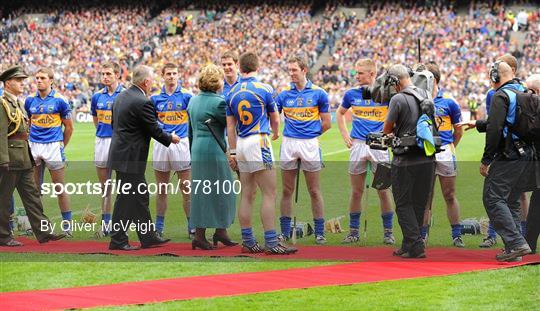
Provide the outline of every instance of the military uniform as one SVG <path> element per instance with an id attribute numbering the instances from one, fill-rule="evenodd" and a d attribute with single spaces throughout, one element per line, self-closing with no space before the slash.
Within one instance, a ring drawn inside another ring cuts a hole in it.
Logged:
<path id="1" fill-rule="evenodd" d="M 50 222 L 43 212 L 43 207 L 39 192 L 33 180 L 33 171 L 34 161 L 31 155 L 28 139 L 28 119 L 22 102 L 6 90 L 0 98 L 0 202 L 4 202 L 0 208 L 0 246 L 18 246 L 22 244 L 14 240 L 9 227 L 9 206 L 5 203 L 10 201 L 16 188 L 19 193 L 34 233 L 40 243 L 44 243 L 50 240 L 57 240 L 66 236 L 62 234 L 58 235 L 53 234 L 49 231 L 40 231 L 42 221 Z M 5 81 L 15 78 L 27 78 L 21 67 L 16 66 L 9 69 L 0 75 L 0 80 Z"/>

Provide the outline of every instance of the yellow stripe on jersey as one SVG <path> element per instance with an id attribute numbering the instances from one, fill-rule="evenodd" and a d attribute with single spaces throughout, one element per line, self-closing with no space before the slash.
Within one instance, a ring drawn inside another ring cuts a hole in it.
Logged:
<path id="1" fill-rule="evenodd" d="M 452 129 L 452 125 L 450 116 L 442 116 L 440 117 L 436 117 L 436 121 L 439 128 L 439 131 L 451 131 Z"/>
<path id="2" fill-rule="evenodd" d="M 377 106 L 373 107 L 373 106 L 369 107 L 365 106 L 353 106 L 352 109 L 353 115 L 358 118 L 365 120 L 380 122 L 385 122 L 388 111 L 388 106 Z"/>
<path id="3" fill-rule="evenodd" d="M 158 112 L 158 117 L 160 121 L 164 124 L 169 125 L 177 125 L 184 124 L 188 122 L 188 116 L 186 111 L 167 111 L 165 112 Z"/>
<path id="4" fill-rule="evenodd" d="M 320 119 L 319 114 L 319 108 L 317 107 L 286 107 L 282 109 L 284 113 L 287 118 L 299 121 L 316 121 Z"/>
<path id="5" fill-rule="evenodd" d="M 60 116 L 60 114 L 34 114 L 31 121 L 33 125 L 44 128 L 49 128 L 60 127 L 62 123 Z"/>
<path id="6" fill-rule="evenodd" d="M 111 124 L 112 118 L 112 111 L 108 110 L 97 110 L 97 117 L 99 122 L 105 124 Z"/>

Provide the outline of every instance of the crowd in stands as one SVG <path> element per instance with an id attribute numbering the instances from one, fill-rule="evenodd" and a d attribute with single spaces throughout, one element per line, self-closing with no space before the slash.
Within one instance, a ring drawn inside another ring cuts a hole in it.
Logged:
<path id="1" fill-rule="evenodd" d="M 181 1 L 167 7 L 159 1 L 132 2 L 121 1 L 114 4 L 92 0 L 82 5 L 68 6 L 55 1 L 44 9 L 44 5 L 24 6 L 7 12 L 5 7 L 0 9 L 0 53 L 3 67 L 13 64 L 22 64 L 30 74 L 43 65 L 55 69 L 57 87 L 76 107 L 84 105 L 99 86 L 99 65 L 107 60 L 121 63 L 124 83 L 129 80 L 128 71 L 136 64 L 147 64 L 159 69 L 165 62 L 173 61 L 180 64 L 183 86 L 196 91 L 196 73 L 200 67 L 208 62 L 219 63 L 219 54 L 234 47 L 237 51 L 256 50 L 263 61 L 260 79 L 280 89 L 287 85 L 286 59 L 292 55 L 304 55 L 312 67 L 323 53 L 330 53 L 329 61 L 311 76 L 313 81 L 327 89 L 333 108 L 338 105 L 345 90 L 354 86 L 354 61 L 361 57 L 373 57 L 381 70 L 390 63 L 414 64 L 418 61 L 417 38 L 421 39 L 421 61 L 435 60 L 440 64 L 444 74 L 442 87 L 459 100 L 473 93 L 481 101 L 488 88 L 486 64 L 503 53 L 510 52 L 519 57 L 520 62 L 517 77 L 524 77 L 540 67 L 539 28 L 540 9 L 528 13 L 528 27 L 521 27 L 525 32 L 525 43 L 521 51 L 511 39 L 510 34 L 519 14 L 511 14 L 499 3 L 472 3 L 468 13 L 457 14 L 454 8 L 445 1 L 424 1 L 427 6 L 417 6 L 412 2 L 396 3 L 374 2 L 368 5 L 366 17 L 347 14 L 338 9 L 338 2 L 330 3 L 314 12 L 319 1 L 299 0 L 285 0 L 270 4 L 263 1 L 236 1 L 224 3 L 219 1 L 201 3 Z M 42 19 L 30 19 L 31 13 L 42 13 Z M 32 92 L 36 89 L 31 80 L 27 92 Z"/>

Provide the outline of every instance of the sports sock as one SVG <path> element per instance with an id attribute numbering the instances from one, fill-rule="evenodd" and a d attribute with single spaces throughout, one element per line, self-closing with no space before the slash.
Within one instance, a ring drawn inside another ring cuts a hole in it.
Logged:
<path id="1" fill-rule="evenodd" d="M 319 218 L 317 219 L 313 219 L 314 221 L 315 235 L 318 236 L 324 236 L 324 222 L 325 224 L 324 218 Z"/>
<path id="2" fill-rule="evenodd" d="M 457 237 L 461 237 L 462 227 L 462 225 L 460 224 L 454 224 L 456 225 L 451 225 L 451 229 L 452 239 L 459 238 Z"/>
<path id="3" fill-rule="evenodd" d="M 265 246 L 268 248 L 272 248 L 278 245 L 278 239 L 277 234 L 275 230 L 267 230 L 269 231 L 265 231 L 264 236 L 265 242 Z"/>
<path id="4" fill-rule="evenodd" d="M 496 233 L 493 226 L 493 224 L 490 220 L 488 230 L 488 238 L 496 239 Z"/>
<path id="5" fill-rule="evenodd" d="M 360 222 L 361 212 L 355 212 L 349 214 L 350 218 L 350 221 L 349 226 L 351 231 L 351 233 L 354 229 L 358 234 L 360 226 Z"/>
<path id="6" fill-rule="evenodd" d="M 391 231 L 393 227 L 393 220 L 394 212 L 391 211 L 383 214 L 381 214 L 382 221 L 383 223 L 383 227 L 385 230 L 385 232 Z"/>
<path id="7" fill-rule="evenodd" d="M 420 228 L 420 232 L 422 239 L 426 239 L 428 231 L 428 226 L 423 226 Z"/>
<path id="8" fill-rule="evenodd" d="M 71 230 L 71 229 L 72 212 L 68 211 L 66 212 L 61 212 L 63 221 L 63 230 Z"/>
<path id="9" fill-rule="evenodd" d="M 160 233 L 162 233 L 164 228 L 164 216 L 161 216 L 157 215 L 156 218 L 156 231 Z"/>
<path id="10" fill-rule="evenodd" d="M 248 247 L 253 247 L 251 246 L 255 245 L 256 241 L 253 235 L 253 231 L 251 227 L 247 228 L 243 228 L 242 227 L 241 232 L 243 243 L 245 245 Z"/>
<path id="11" fill-rule="evenodd" d="M 286 237 L 290 237 L 291 235 L 291 217 L 286 216 L 282 216 L 281 218 L 280 216 L 280 221 L 281 233 Z"/>
<path id="12" fill-rule="evenodd" d="M 107 226 L 108 228 L 108 225 L 111 220 L 111 214 L 102 214 L 102 230 L 105 231 L 104 229 L 106 229 L 103 227 Z"/>

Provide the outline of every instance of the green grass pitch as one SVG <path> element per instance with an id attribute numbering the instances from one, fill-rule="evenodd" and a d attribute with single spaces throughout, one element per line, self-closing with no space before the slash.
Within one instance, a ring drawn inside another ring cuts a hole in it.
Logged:
<path id="1" fill-rule="evenodd" d="M 511 309 L 538 305 L 540 289 L 538 283 L 540 269 L 537 265 L 513 269 L 472 273 L 453 276 L 412 280 L 392 281 L 360 285 L 284 291 L 273 293 L 147 305 L 141 309 L 157 309 L 174 310 L 182 308 L 199 309 L 231 308 L 248 309 L 266 309 L 273 306 L 289 309 L 299 309 L 307 305 L 314 309 L 356 309 L 360 306 L 371 306 L 382 309 L 460 309 L 466 306 L 473 309 Z M 0 291 L 26 290 L 78 286 L 163 278 L 280 269 L 327 264 L 327 262 L 268 262 L 257 260 L 154 258 L 129 258 L 99 255 L 54 255 L 0 254 Z M 347 172 L 349 154 L 343 143 L 336 124 L 320 140 L 326 166 L 321 175 L 322 190 L 325 202 L 326 218 L 345 216 L 341 221 L 344 228 L 348 227 L 348 203 L 350 192 L 349 178 Z M 466 132 L 457 150 L 458 162 L 457 196 L 461 206 L 462 219 L 486 217 L 481 199 L 482 179 L 478 172 L 479 162 L 484 147 L 484 136 L 473 131 Z M 66 181 L 71 182 L 98 182 L 93 163 L 94 129 L 92 124 L 76 124 L 72 141 L 65 150 L 69 165 L 66 172 Z M 430 246 L 451 246 L 450 228 L 446 215 L 444 202 L 437 184 L 433 207 L 434 221 L 430 236 Z M 188 242 L 186 231 L 186 222 L 181 205 L 181 195 L 170 197 L 166 219 L 165 234 L 176 242 Z M 382 226 L 377 195 L 374 190 L 370 190 L 368 209 L 362 213 L 362 231 L 367 217 L 367 239 L 362 245 L 382 245 Z M 75 219 L 79 220 L 83 210 L 88 207 L 99 216 L 99 197 L 90 195 L 73 195 L 70 200 Z M 300 184 L 300 199 L 295 211 L 298 221 L 312 221 L 309 197 L 302 177 Z M 44 197 L 45 213 L 55 222 L 60 222 L 61 218 L 56 199 Z M 466 235 L 464 240 L 468 248 L 477 248 L 483 237 Z M 258 239 L 263 240 L 257 208 L 254 208 L 253 225 Z M 339 244 L 345 233 L 327 235 L 329 244 Z M 229 230 L 232 238 L 240 239 L 240 230 L 237 221 Z M 92 232 L 76 232 L 74 239 L 93 239 Z M 394 230 L 398 244 L 402 236 L 395 218 Z M 148 182 L 154 182 L 153 172 L 150 166 L 146 173 Z M 300 244 L 314 244 L 313 237 L 298 240 Z M 155 197 L 151 195 L 151 212 L 155 213 Z M 279 140 L 274 145 L 274 153 L 279 156 Z M 278 200 L 281 187 L 278 173 Z M 16 205 L 21 206 L 20 200 L 16 197 Z M 45 181 L 50 181 L 47 172 Z"/>

